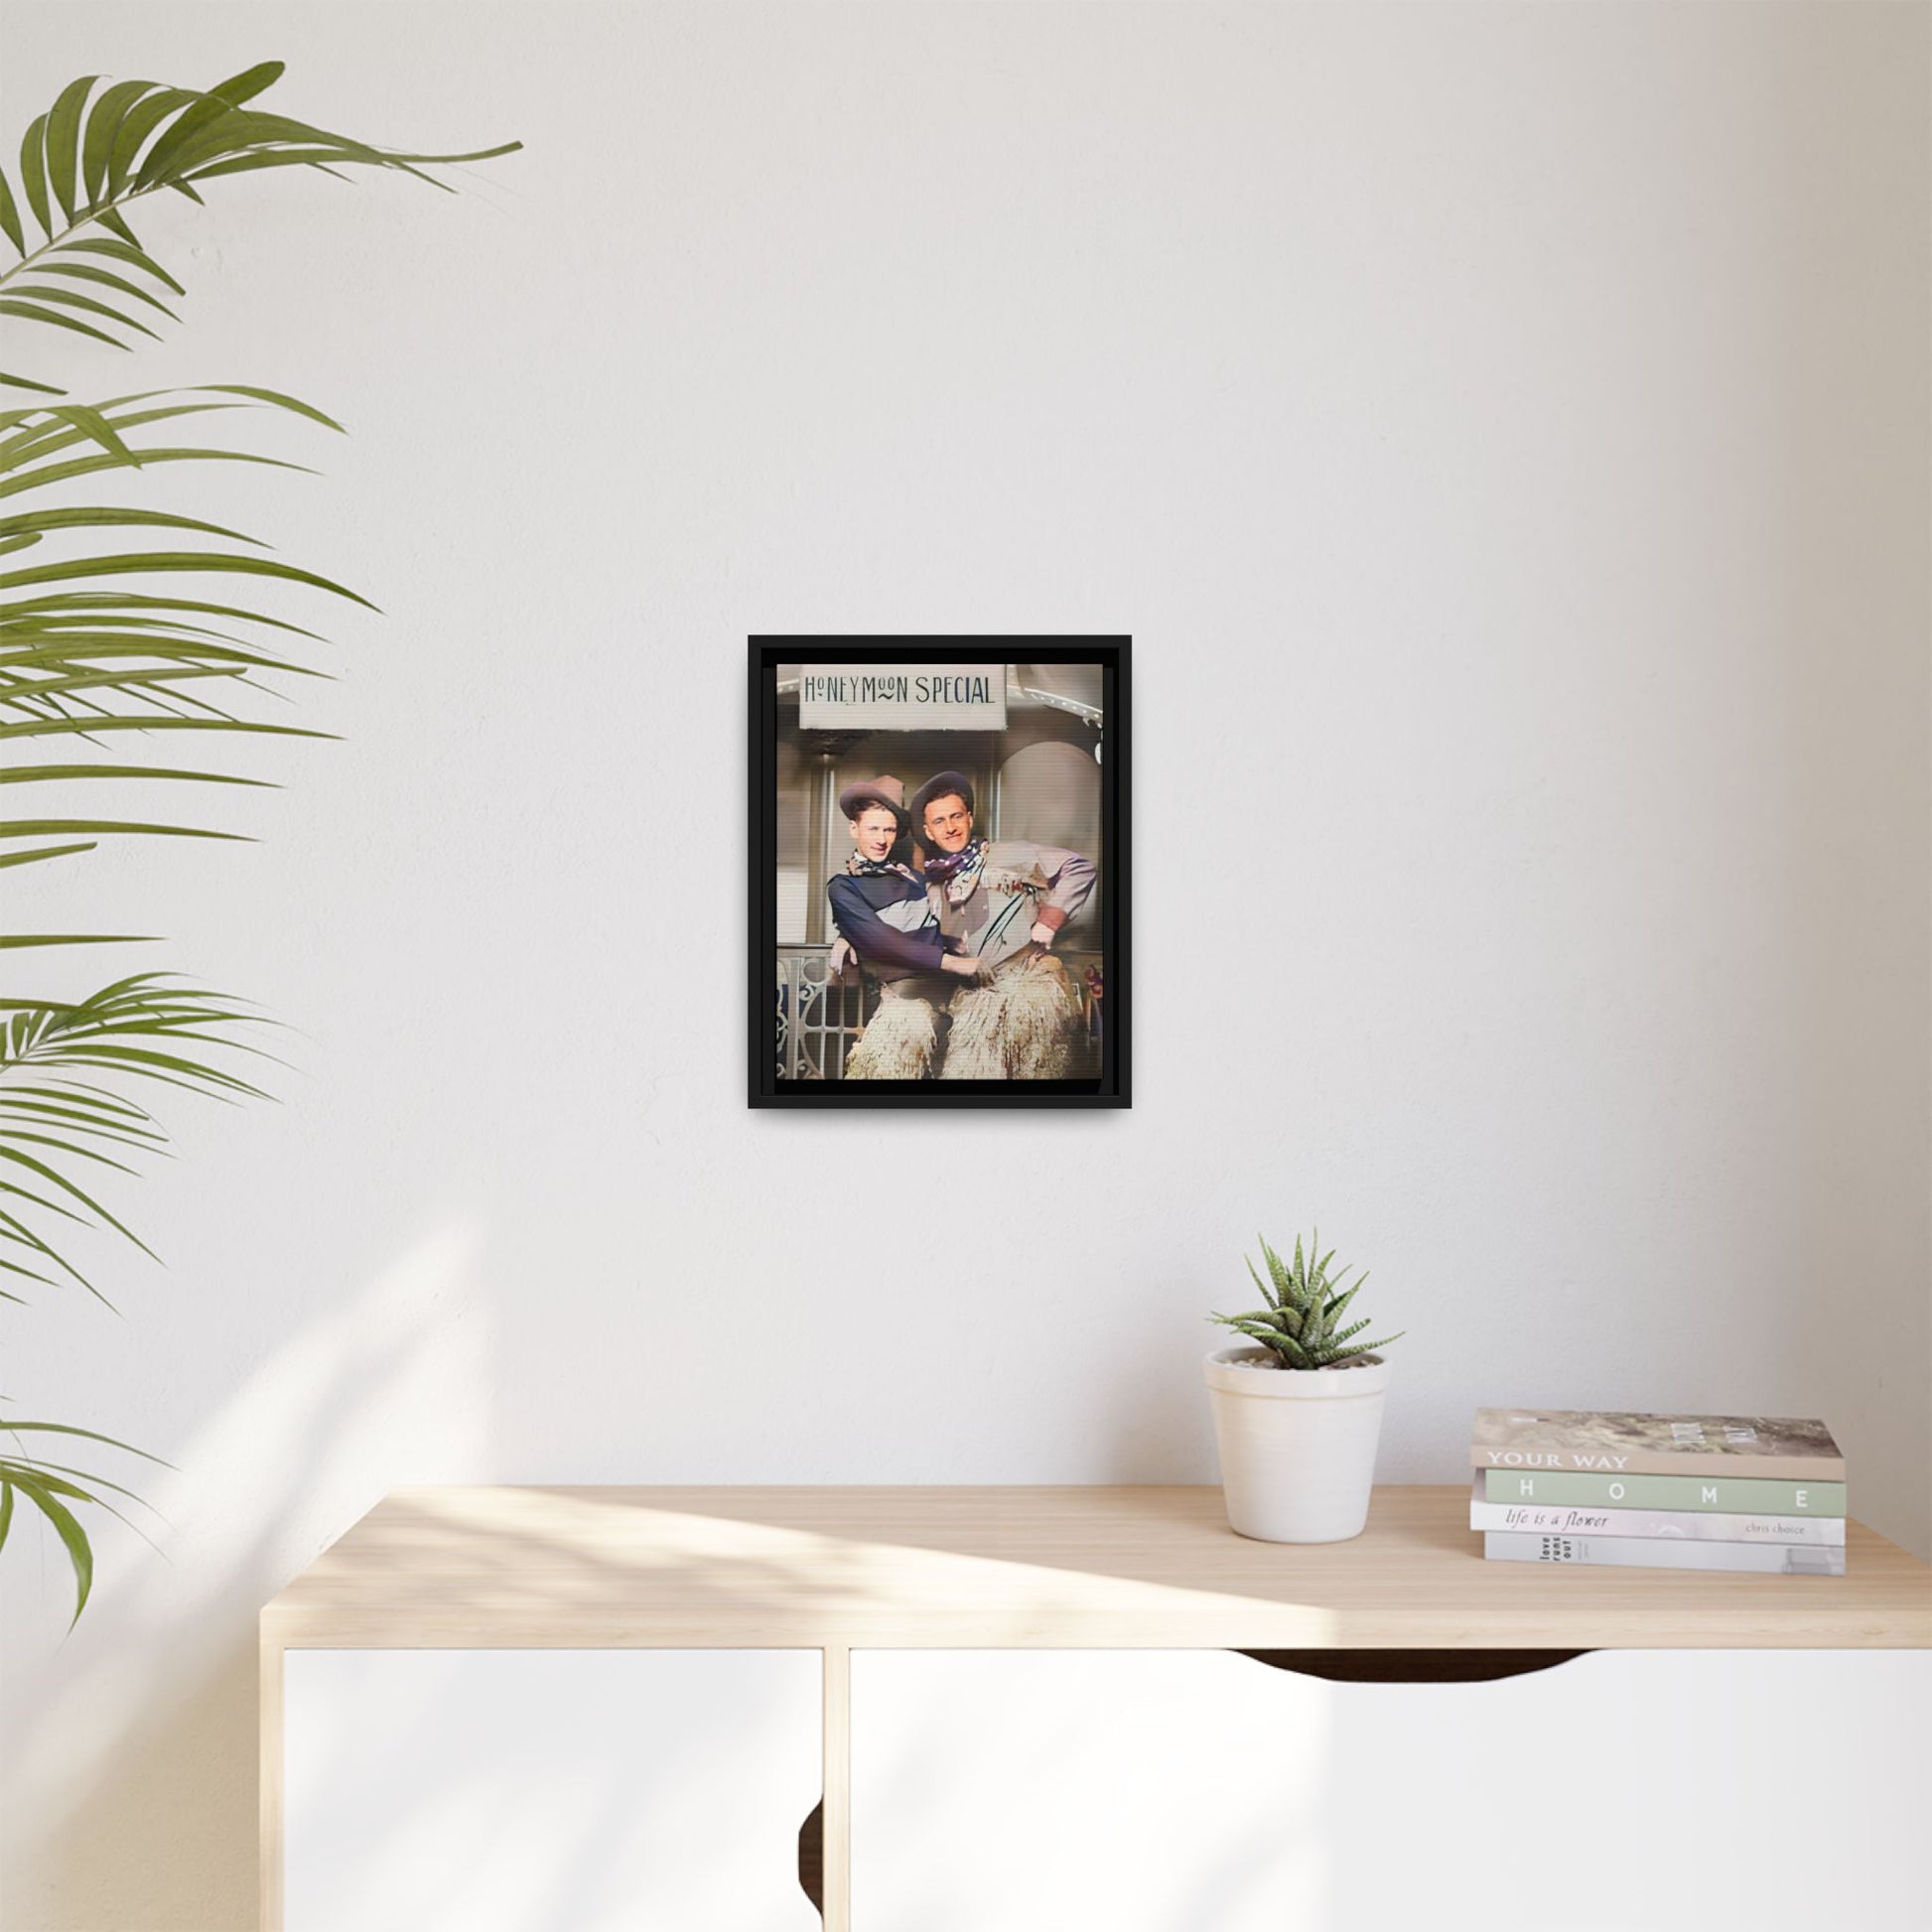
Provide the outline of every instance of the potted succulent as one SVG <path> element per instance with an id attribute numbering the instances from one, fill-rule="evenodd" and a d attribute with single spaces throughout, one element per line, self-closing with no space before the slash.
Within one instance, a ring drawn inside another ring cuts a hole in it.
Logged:
<path id="1" fill-rule="evenodd" d="M 1356 1342 L 1367 1320 L 1341 1321 L 1367 1276 L 1330 1275 L 1333 1250 L 1322 1256 L 1314 1236 L 1306 1252 L 1298 1236 L 1292 1265 L 1261 1240 L 1267 1278 L 1247 1264 L 1267 1306 L 1245 1313 L 1208 1317 L 1249 1337 L 1253 1345 L 1224 1348 L 1205 1359 L 1229 1523 L 1237 1533 L 1267 1541 L 1309 1543 L 1344 1540 L 1360 1534 L 1366 1520 L 1389 1365 L 1376 1351 L 1401 1336 Z"/>

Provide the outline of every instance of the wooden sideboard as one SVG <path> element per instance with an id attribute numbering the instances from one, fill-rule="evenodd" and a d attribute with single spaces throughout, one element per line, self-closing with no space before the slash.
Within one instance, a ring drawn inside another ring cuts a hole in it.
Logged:
<path id="1" fill-rule="evenodd" d="M 836 1932 L 852 1927 L 853 1653 L 1242 1651 L 1295 1671 L 1359 1683 L 1508 1678 L 1573 1652 L 1903 1652 L 1932 1650 L 1932 1572 L 1859 1523 L 1848 1526 L 1848 1576 L 1830 1579 L 1485 1564 L 1467 1521 L 1466 1487 L 1380 1487 L 1361 1538 L 1327 1546 L 1269 1546 L 1233 1536 L 1212 1487 L 498 1488 L 406 1489 L 386 1498 L 265 1607 L 261 1617 L 262 1924 L 270 1932 L 314 1932 L 311 1921 L 285 1909 L 285 1691 L 293 1652 L 307 1710 L 396 1709 L 396 1689 L 430 1652 L 757 1652 L 765 1673 L 778 1653 L 810 1653 L 822 1821 L 822 1914 Z M 405 1674 L 318 1677 L 313 1653 L 380 1653 Z M 1885 1665 L 1909 1703 L 1932 1682 L 1923 1659 Z M 1792 1690 L 1794 1721 L 1840 1698 Z M 1736 1695 L 1760 1706 L 1785 1695 L 1767 1678 Z M 917 1696 L 900 1686 L 868 1708 L 911 1710 Z M 795 1742 L 758 1754 L 775 1768 Z M 1794 1685 L 1805 1664 L 1778 1665 Z M 998 1699 L 998 1686 L 960 1694 Z"/>

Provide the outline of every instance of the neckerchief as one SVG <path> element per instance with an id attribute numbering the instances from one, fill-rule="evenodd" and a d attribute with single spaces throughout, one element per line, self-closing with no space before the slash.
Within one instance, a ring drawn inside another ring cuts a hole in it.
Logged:
<path id="1" fill-rule="evenodd" d="M 965 903 L 979 886 L 986 861 L 986 846 L 984 840 L 974 839 L 958 853 L 945 855 L 926 861 L 923 873 L 928 884 L 944 886 L 948 902 L 956 906 Z"/>
<path id="2" fill-rule="evenodd" d="M 863 859 L 856 849 L 848 857 L 844 870 L 850 876 L 898 876 L 915 885 L 923 884 L 909 866 L 888 860 L 876 860 Z"/>

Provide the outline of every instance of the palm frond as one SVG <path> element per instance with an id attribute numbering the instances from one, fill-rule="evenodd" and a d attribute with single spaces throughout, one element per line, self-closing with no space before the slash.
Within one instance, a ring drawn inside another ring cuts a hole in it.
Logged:
<path id="1" fill-rule="evenodd" d="M 370 606 L 354 591 L 319 573 L 261 554 L 265 546 L 245 531 L 168 510 L 36 501 L 0 516 L 0 553 L 32 550 L 32 561 L 0 573 L 0 741 L 77 738 L 96 746 L 179 732 L 316 738 L 328 735 L 259 717 L 258 702 L 280 679 L 326 676 L 273 639 L 315 640 L 317 633 L 249 601 L 231 604 L 170 587 L 171 578 L 282 586 Z M 0 412 L 0 487 L 38 494 L 77 470 L 140 470 L 158 454 L 177 460 L 230 460 L 238 451 L 153 449 L 163 424 L 210 410 L 289 416 L 337 429 L 331 417 L 298 398 L 255 386 L 223 385 L 206 390 L 138 392 L 91 405 L 71 402 Z M 106 838 L 165 836 L 233 840 L 246 835 L 229 828 L 120 814 L 0 820 L 0 870 L 83 859 Z M 235 548 L 122 550 L 107 533 L 126 529 L 189 532 Z M 0 773 L 7 782 L 65 782 L 79 773 L 73 764 L 48 762 Z M 249 782 L 217 769 L 184 771 L 172 765 L 148 769 L 208 782 Z M 16 944 L 52 944 L 103 935 L 18 934 Z M 142 766 L 102 764 L 93 774 L 133 775 Z M 44 558 L 56 546 L 77 553 Z M 22 850 L 11 841 L 42 841 Z"/>
<path id="2" fill-rule="evenodd" d="M 0 784 L 150 783 L 260 787 L 271 781 L 182 761 L 151 763 L 119 750 L 159 732 L 321 738 L 328 735 L 260 719 L 255 703 L 289 678 L 324 675 L 306 656 L 318 634 L 261 604 L 264 592 L 368 601 L 329 577 L 273 558 L 247 533 L 168 510 L 47 502 L 43 493 L 89 480 L 183 464 L 240 464 L 308 473 L 283 457 L 203 440 L 204 419 L 266 410 L 341 429 L 313 404 L 255 384 L 146 391 L 83 404 L 35 372 L 0 379 L 36 400 L 0 413 L 0 500 L 37 499 L 0 517 L 0 557 L 24 559 L 0 575 L 0 741 L 80 738 L 89 751 L 0 766 Z M 202 184 L 265 168 L 383 169 L 438 183 L 429 168 L 512 152 L 517 142 L 468 155 L 387 151 L 250 105 L 284 70 L 271 61 L 204 90 L 90 75 L 71 81 L 29 127 L 19 150 L 18 191 L 0 166 L 0 234 L 17 259 L 0 269 L 0 317 L 39 326 L 49 346 L 133 346 L 175 321 L 185 289 L 136 235 L 127 211 L 164 188 L 200 205 Z M 261 1020 L 236 1000 L 151 973 L 122 978 L 77 1001 L 0 996 L 0 1302 L 72 1284 L 99 1295 L 69 1253 L 76 1232 L 104 1231 L 145 1246 L 104 1196 L 170 1144 L 160 1120 L 126 1090 L 173 1088 L 227 1101 L 265 1097 L 237 1068 L 235 1055 L 263 1052 L 245 1036 Z M 92 1588 L 93 1555 L 82 1513 L 134 1492 L 90 1471 L 27 1452 L 0 1455 L 0 1549 L 25 1499 L 62 1541 L 74 1576 L 76 1621 Z M 243 838 L 237 831 L 128 812 L 93 817 L 27 812 L 0 820 L 0 869 L 11 871 L 80 858 L 119 837 Z M 126 939 L 127 934 L 0 934 L 0 955 Z M 125 1444 L 64 1424 L 0 1421 L 0 1436 L 47 1433 L 125 1450 Z M 127 529 L 180 533 L 235 548 L 125 548 Z"/>
<path id="3" fill-rule="evenodd" d="M 105 1300 L 65 1249 L 66 1234 L 48 1220 L 113 1231 L 150 1254 L 140 1236 L 74 1177 L 76 1161 L 130 1174 L 137 1171 L 121 1155 L 165 1154 L 169 1137 L 148 1111 L 97 1080 L 173 1085 L 222 1099 L 265 1098 L 264 1091 L 233 1070 L 234 1055 L 271 1057 L 238 1031 L 263 1023 L 228 995 L 179 984 L 170 976 L 151 973 L 125 977 L 74 1003 L 15 1004 L 0 1024 L 0 1189 L 13 1197 L 4 1232 L 68 1278 Z"/>
<path id="4" fill-rule="evenodd" d="M 108 1497 L 117 1496 L 149 1508 L 130 1488 L 85 1469 L 27 1453 L 24 1436 L 48 1434 L 107 1447 L 166 1467 L 162 1459 L 102 1434 L 63 1424 L 0 1418 L 0 1438 L 12 1438 L 17 1452 L 0 1454 L 0 1551 L 16 1526 L 16 1497 L 24 1497 L 54 1530 L 62 1544 L 74 1579 L 76 1598 L 72 1621 L 77 1622 L 91 1592 L 94 1571 L 92 1543 L 72 1504 L 102 1509 L 145 1535 Z"/>
<path id="5" fill-rule="evenodd" d="M 446 189 L 429 169 L 501 156 L 521 145 L 514 142 L 473 152 L 436 154 L 385 149 L 248 104 L 282 76 L 283 63 L 268 61 L 203 91 L 132 78 L 101 86 L 99 74 L 74 79 L 28 129 L 19 154 L 20 197 L 0 168 L 0 231 L 18 258 L 0 273 L 0 315 L 126 350 L 132 337 L 156 337 L 155 321 L 176 319 L 158 290 L 182 296 L 185 289 L 143 246 L 127 219 L 130 207 L 165 188 L 201 204 L 200 183 L 267 168 L 300 167 L 336 175 L 354 167 L 395 172 Z M 44 393 L 62 393 L 39 378 L 7 375 L 0 382 Z"/>

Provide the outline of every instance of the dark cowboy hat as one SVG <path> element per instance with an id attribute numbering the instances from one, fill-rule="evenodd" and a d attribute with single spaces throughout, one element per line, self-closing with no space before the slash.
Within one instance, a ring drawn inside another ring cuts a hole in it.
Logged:
<path id="1" fill-rule="evenodd" d="M 915 830 L 923 827 L 925 806 L 932 798 L 955 794 L 963 798 L 968 813 L 976 811 L 974 792 L 970 780 L 957 770 L 945 770 L 936 774 L 919 787 L 912 797 L 908 808 Z"/>
<path id="2" fill-rule="evenodd" d="M 902 782 L 895 776 L 882 774 L 874 779 L 855 781 L 840 792 L 838 802 L 841 814 L 848 820 L 854 819 L 869 806 L 879 806 L 890 810 L 898 816 L 902 825 L 906 815 Z"/>

